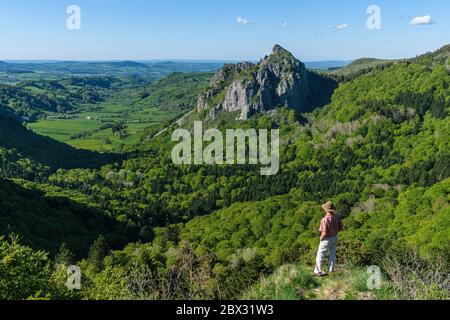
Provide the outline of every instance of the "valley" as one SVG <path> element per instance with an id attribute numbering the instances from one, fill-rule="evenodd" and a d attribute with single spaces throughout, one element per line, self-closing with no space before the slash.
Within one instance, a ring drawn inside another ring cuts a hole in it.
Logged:
<path id="1" fill-rule="evenodd" d="M 174 63 L 154 62 L 142 64 L 129 62 L 114 62 L 108 63 L 90 62 L 86 63 L 64 62 L 46 62 L 44 63 L 0 63 L 0 70 L 19 73 L 13 78 L 17 81 L 12 83 L 33 93 L 54 96 L 53 89 L 66 90 L 58 96 L 67 103 L 67 96 L 76 96 L 75 108 L 57 110 L 48 108 L 38 110 L 22 112 L 28 127 L 37 133 L 68 144 L 76 148 L 104 152 L 120 152 L 125 146 L 138 143 L 145 131 L 151 127 L 160 128 L 162 123 L 168 125 L 176 119 L 185 114 L 196 105 L 196 97 L 207 85 L 214 74 L 202 71 L 220 67 L 220 63 Z M 335 71 L 331 68 L 327 73 L 346 74 L 376 65 L 375 59 L 362 59 L 356 63 L 358 70 L 351 64 Z M 80 92 L 83 81 L 88 76 L 94 86 L 85 93 Z M 334 64 L 340 65 L 344 62 L 334 62 L 312 63 L 311 66 L 328 66 Z M 189 99 L 177 97 L 189 91 Z M 192 70 L 199 72 L 189 74 L 180 72 Z M 71 76 L 79 82 L 67 80 L 67 76 Z M 112 129 L 113 125 L 122 126 L 117 131 Z M 95 86 L 95 78 L 100 82 L 100 87 Z M 30 70 L 29 74 L 23 71 Z M 148 69 L 153 71 L 143 72 Z"/>
<path id="2" fill-rule="evenodd" d="M 98 63 L 79 66 L 68 62 L 42 66 L 19 65 L 25 71 L 45 72 L 51 76 L 23 78 L 20 82 L 0 85 L 0 260 L 15 262 L 0 265 L 0 299 L 138 299 L 308 299 L 332 297 L 346 299 L 449 299 L 448 287 L 442 276 L 449 270 L 450 234 L 450 77 L 448 67 L 450 45 L 416 58 L 396 61 L 360 60 L 337 71 L 317 72 L 310 70 L 286 49 L 276 44 L 271 52 L 257 63 L 226 64 L 221 66 L 183 64 L 165 64 L 156 74 L 151 64 L 133 63 Z M 201 120 L 205 128 L 217 128 L 222 134 L 231 129 L 280 130 L 280 165 L 276 175 L 261 176 L 260 166 L 215 164 L 175 165 L 170 156 L 176 142 L 170 139 L 176 129 L 190 130 Z M 323 215 L 321 204 L 331 199 L 345 224 L 338 255 L 340 272 L 328 282 L 312 278 L 310 274 L 318 242 L 317 228 Z M 369 295 L 361 285 L 365 280 L 364 267 L 379 264 L 387 279 L 381 291 Z M 69 291 L 65 285 L 66 268 L 74 263 L 82 270 L 83 284 L 80 291 Z M 419 273 L 423 266 L 440 268 L 432 275 Z"/>
<path id="3" fill-rule="evenodd" d="M 206 87 L 213 74 L 204 72 L 192 73 L 175 72 L 167 76 L 163 76 L 164 72 L 168 73 L 174 70 L 201 70 L 213 68 L 215 64 L 168 64 L 161 67 L 161 75 L 148 75 L 136 77 L 134 73 L 128 74 L 128 64 L 110 63 L 124 73 L 122 77 L 111 77 L 106 70 L 86 69 L 86 74 L 69 78 L 65 75 L 57 80 L 35 80 L 27 79 L 16 84 L 18 92 L 12 86 L 4 85 L 0 89 L 3 94 L 4 103 L 18 113 L 31 129 L 38 133 L 68 144 L 76 148 L 104 152 L 120 152 L 125 145 L 138 143 L 145 130 L 153 126 L 159 127 L 172 121 L 192 109 L 195 103 L 196 94 Z M 10 98 L 19 94 L 26 97 L 27 104 Z M 90 76 L 88 72 L 101 72 L 106 72 L 100 76 Z M 44 64 L 48 70 L 52 70 L 52 64 Z M 114 69 L 110 72 L 122 74 Z"/>
<path id="4" fill-rule="evenodd" d="M 138 143 L 145 130 L 150 127 L 159 125 L 163 122 L 167 122 L 172 120 L 180 114 L 181 110 L 161 110 L 159 106 L 143 105 L 139 105 L 140 98 L 132 92 L 127 90 L 111 95 L 106 101 L 98 103 L 94 105 L 85 105 L 69 115 L 63 115 L 55 113 L 50 113 L 46 114 L 45 119 L 40 119 L 27 125 L 27 127 L 38 133 L 68 144 L 76 148 L 104 152 L 113 151 L 118 152 L 122 149 L 124 145 Z M 112 129 L 114 125 L 120 126 L 117 131 Z"/>

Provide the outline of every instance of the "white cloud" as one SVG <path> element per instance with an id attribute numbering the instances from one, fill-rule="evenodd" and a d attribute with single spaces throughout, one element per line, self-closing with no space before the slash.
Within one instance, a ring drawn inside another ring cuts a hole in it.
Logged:
<path id="1" fill-rule="evenodd" d="M 334 25 L 330 25 L 329 28 L 335 31 L 344 30 L 350 27 L 348 24 L 344 23 L 342 24 Z"/>
<path id="2" fill-rule="evenodd" d="M 419 16 L 414 18 L 410 23 L 412 25 L 427 25 L 435 23 L 430 15 L 426 15 L 424 16 Z"/>
<path id="3" fill-rule="evenodd" d="M 343 30 L 349 28 L 349 25 L 344 23 L 345 24 L 340 24 L 335 26 L 335 29 L 338 30 Z"/>
<path id="4" fill-rule="evenodd" d="M 251 21 L 245 18 L 238 16 L 236 19 L 236 23 L 239 24 L 243 25 L 247 25 L 252 23 Z"/>

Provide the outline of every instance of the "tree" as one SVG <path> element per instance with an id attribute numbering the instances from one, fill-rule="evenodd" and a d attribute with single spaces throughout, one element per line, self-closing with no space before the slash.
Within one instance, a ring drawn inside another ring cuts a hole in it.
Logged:
<path id="1" fill-rule="evenodd" d="M 73 264 L 75 260 L 74 254 L 68 249 L 66 244 L 62 243 L 59 249 L 59 251 L 55 258 L 55 265 L 62 265 L 69 266 Z"/>
<path id="2" fill-rule="evenodd" d="M 103 261 L 105 257 L 109 254 L 110 250 L 107 242 L 103 235 L 100 235 L 97 239 L 92 245 L 89 250 L 89 254 L 88 258 L 89 262 L 93 264 L 97 270 L 102 270 L 103 268 Z"/>
<path id="3" fill-rule="evenodd" d="M 12 238 L 10 242 L 6 241 L 0 236 L 0 300 L 16 300 L 27 299 L 35 297 L 41 297 L 44 293 L 47 297 L 53 290 L 53 285 L 51 282 L 51 277 L 50 262 L 48 258 L 48 254 L 42 251 L 34 251 L 30 248 L 21 245 L 16 238 Z"/>

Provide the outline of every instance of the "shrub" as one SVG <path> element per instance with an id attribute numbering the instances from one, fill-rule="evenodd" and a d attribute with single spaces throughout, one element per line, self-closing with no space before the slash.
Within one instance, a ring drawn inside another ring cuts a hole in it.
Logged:
<path id="1" fill-rule="evenodd" d="M 373 256 L 371 252 L 363 242 L 358 240 L 343 240 L 339 242 L 337 254 L 340 262 L 341 263 L 349 264 L 357 266 L 362 266 L 370 264 Z"/>
<path id="2" fill-rule="evenodd" d="M 436 258 L 432 260 L 428 258 L 421 257 L 416 249 L 403 246 L 399 246 L 391 248 L 385 257 L 382 262 L 382 267 L 388 274 L 393 284 L 395 294 L 398 298 L 412 300 L 439 300 L 450 299 L 450 286 L 449 277 L 450 271 L 444 260 Z"/>

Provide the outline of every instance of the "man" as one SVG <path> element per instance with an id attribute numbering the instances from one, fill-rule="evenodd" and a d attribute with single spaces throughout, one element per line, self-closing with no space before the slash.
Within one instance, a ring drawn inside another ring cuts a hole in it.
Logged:
<path id="1" fill-rule="evenodd" d="M 340 217 L 337 215 L 332 202 L 330 201 L 322 206 L 325 212 L 325 217 L 321 221 L 319 230 L 321 234 L 320 237 L 320 243 L 316 259 L 316 264 L 314 272 L 315 276 L 324 276 L 327 274 L 322 271 L 322 264 L 326 254 L 330 255 L 329 256 L 328 272 L 335 272 L 335 266 L 336 252 L 338 240 L 338 233 L 343 230 L 343 225 Z"/>

